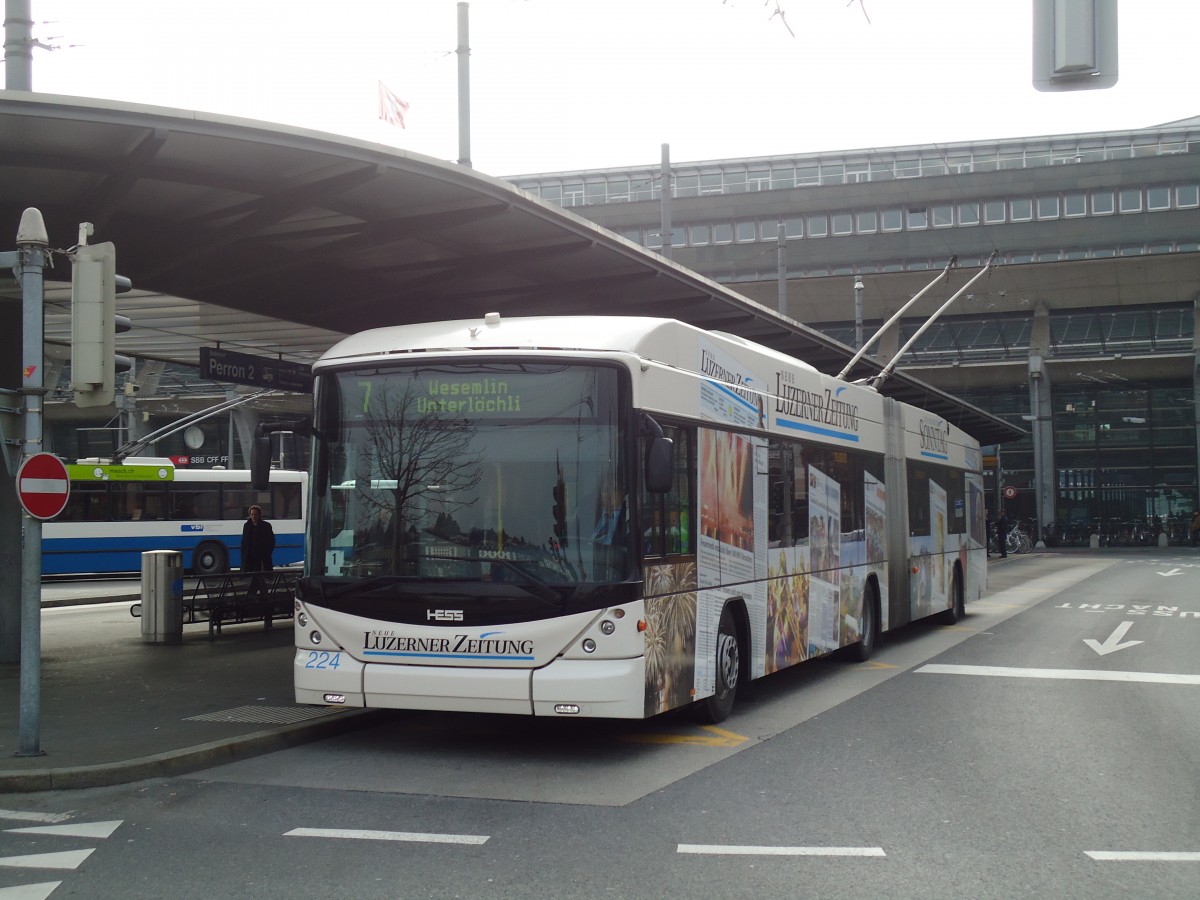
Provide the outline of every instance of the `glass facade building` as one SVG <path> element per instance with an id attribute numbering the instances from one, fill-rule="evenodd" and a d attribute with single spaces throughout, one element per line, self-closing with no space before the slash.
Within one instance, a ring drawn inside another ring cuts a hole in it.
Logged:
<path id="1" fill-rule="evenodd" d="M 545 201 L 563 206 L 851 346 L 859 325 L 869 335 L 955 256 L 965 278 L 995 251 L 997 265 L 974 293 L 968 293 L 914 343 L 899 364 L 924 380 L 1031 431 L 1029 437 L 996 449 L 988 501 L 993 510 L 1003 504 L 1012 519 L 1036 521 L 1050 541 L 1068 544 L 1153 544 L 1163 532 L 1173 543 L 1187 540 L 1187 523 L 1200 502 L 1197 472 L 1197 302 L 1200 291 L 1200 118 L 1132 131 L 672 164 L 668 177 L 657 167 L 550 173 L 509 179 Z M 877 355 L 886 360 L 907 344 L 932 309 L 919 308 L 882 339 Z M 863 319 L 854 319 L 853 282 L 866 284 Z M 664 231 L 660 200 L 664 182 L 670 185 L 672 219 Z"/>

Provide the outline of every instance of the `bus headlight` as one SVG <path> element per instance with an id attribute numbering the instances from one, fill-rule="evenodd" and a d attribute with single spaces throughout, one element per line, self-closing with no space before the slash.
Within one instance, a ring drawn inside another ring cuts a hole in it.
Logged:
<path id="1" fill-rule="evenodd" d="M 314 630 L 310 633 L 309 638 L 313 645 L 319 645 L 322 641 L 322 636 L 320 632 L 316 630 Z"/>
<path id="2" fill-rule="evenodd" d="M 590 638 L 585 638 L 582 643 L 582 649 L 587 653 L 594 653 L 596 649 L 596 644 L 594 640 Z"/>
<path id="3" fill-rule="evenodd" d="M 308 616 L 302 612 L 297 615 L 297 621 L 300 627 L 306 627 L 308 623 Z"/>
<path id="4" fill-rule="evenodd" d="M 615 623 L 609 620 L 603 620 L 600 624 L 600 630 L 605 635 L 612 635 L 616 629 Z"/>

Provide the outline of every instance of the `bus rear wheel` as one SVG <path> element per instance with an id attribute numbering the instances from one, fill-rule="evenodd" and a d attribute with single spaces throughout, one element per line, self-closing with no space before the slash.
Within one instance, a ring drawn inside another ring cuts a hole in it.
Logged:
<path id="1" fill-rule="evenodd" d="M 725 720 L 731 714 L 735 702 L 741 667 L 741 649 L 735 621 L 731 606 L 727 604 L 722 611 L 717 636 L 715 682 L 715 694 L 698 703 L 696 713 L 699 721 L 715 724 Z"/>
<path id="2" fill-rule="evenodd" d="M 960 569 L 955 567 L 952 583 L 952 605 L 940 614 L 940 622 L 945 625 L 953 625 L 965 618 L 965 600 L 962 573 Z"/>
<path id="3" fill-rule="evenodd" d="M 192 563 L 192 573 L 197 576 L 208 576 L 226 573 L 228 566 L 228 558 L 226 550 L 221 544 L 214 542 L 204 542 L 197 546 L 193 554 Z"/>
<path id="4" fill-rule="evenodd" d="M 864 662 L 870 659 L 877 647 L 880 630 L 879 604 L 878 595 L 873 582 L 868 582 L 864 587 L 862 602 L 862 626 L 860 640 L 847 648 L 851 659 L 860 662 Z"/>

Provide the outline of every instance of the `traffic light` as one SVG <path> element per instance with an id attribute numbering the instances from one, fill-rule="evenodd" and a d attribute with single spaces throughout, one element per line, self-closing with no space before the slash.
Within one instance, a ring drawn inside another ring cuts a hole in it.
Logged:
<path id="1" fill-rule="evenodd" d="M 131 281 L 115 272 L 115 247 L 110 241 L 101 244 L 79 246 L 74 255 L 72 277 L 72 312 L 71 386 L 75 393 L 75 404 L 79 407 L 104 406 L 113 401 L 117 363 L 115 351 L 115 332 L 130 330 L 129 318 L 115 314 L 115 294 L 132 289 Z M 127 360 L 122 360 L 124 368 L 128 368 Z"/>

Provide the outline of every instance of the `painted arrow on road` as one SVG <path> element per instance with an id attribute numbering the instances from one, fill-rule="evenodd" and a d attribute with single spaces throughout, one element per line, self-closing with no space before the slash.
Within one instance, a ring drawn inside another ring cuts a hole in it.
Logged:
<path id="1" fill-rule="evenodd" d="M 1142 643 L 1141 639 L 1122 642 L 1121 640 L 1134 623 L 1128 620 L 1120 624 L 1108 638 L 1102 643 L 1092 639 L 1084 639 L 1084 643 L 1097 652 L 1101 656 Z"/>
<path id="2" fill-rule="evenodd" d="M 1169 577 L 1174 575 L 1183 574 L 1179 568 L 1173 568 L 1172 570 L 1165 572 L 1157 572 L 1160 576 Z"/>

